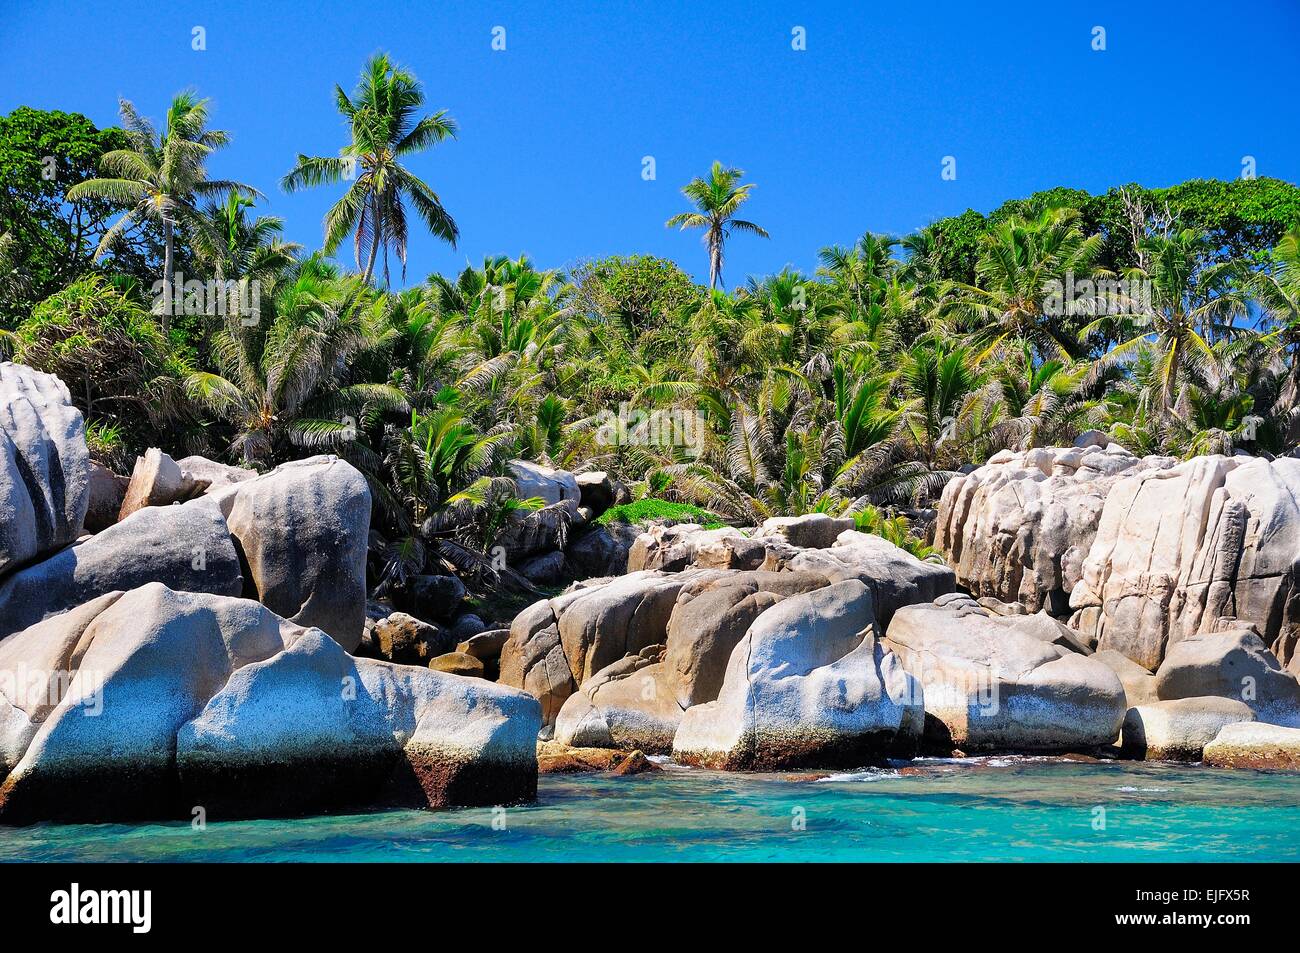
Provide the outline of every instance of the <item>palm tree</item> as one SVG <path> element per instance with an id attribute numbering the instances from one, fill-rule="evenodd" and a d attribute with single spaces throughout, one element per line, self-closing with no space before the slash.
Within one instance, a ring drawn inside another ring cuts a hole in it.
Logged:
<path id="1" fill-rule="evenodd" d="M 1061 328 L 1061 319 L 1071 314 L 1048 315 L 1048 283 L 1065 280 L 1067 273 L 1079 279 L 1094 275 L 1094 263 L 1101 248 L 1101 236 L 1084 237 L 1078 225 L 1079 213 L 1072 209 L 1049 209 L 1032 222 L 1014 217 L 996 226 L 983 240 L 983 252 L 976 267 L 979 285 L 952 282 L 936 310 L 940 316 L 953 319 L 960 329 L 972 331 L 981 350 L 974 360 L 979 364 L 1008 342 L 1027 339 L 1041 354 L 1069 361 L 1074 359 Z"/>
<path id="2" fill-rule="evenodd" d="M 201 211 L 206 223 L 196 236 L 195 249 L 201 262 L 207 265 L 218 279 L 249 279 L 268 284 L 294 264 L 302 245 L 282 240 L 283 219 L 273 216 L 258 216 L 250 221 L 247 210 L 254 206 L 253 198 L 233 189 L 221 203 L 211 202 Z"/>
<path id="3" fill-rule="evenodd" d="M 408 237 L 406 207 L 408 201 L 433 235 L 456 247 L 459 229 L 435 192 L 398 160 L 455 136 L 458 128 L 445 109 L 417 119 L 426 97 L 414 74 L 392 63 L 384 53 L 370 58 L 351 98 L 336 85 L 337 108 L 350 125 L 351 141 L 336 157 L 311 157 L 299 154 L 296 167 L 282 179 L 282 188 L 291 193 L 302 187 L 336 183 L 356 177 L 342 198 L 328 211 L 324 219 L 325 253 L 333 254 L 349 232 L 353 232 L 356 263 L 360 268 L 363 248 L 368 248 L 363 280 L 370 283 L 380 248 L 384 249 L 384 273 L 387 280 L 389 250 L 395 251 L 405 273 Z"/>
<path id="4" fill-rule="evenodd" d="M 235 190 L 260 196 L 256 189 L 239 182 L 207 179 L 205 163 L 210 153 L 230 142 L 227 132 L 207 128 L 209 99 L 198 99 L 191 90 L 176 95 L 169 106 L 165 131 L 160 138 L 149 121 L 140 115 L 131 102 L 121 99 L 119 109 L 129 148 L 107 152 L 100 160 L 101 169 L 112 178 L 89 179 L 70 188 L 67 197 L 72 203 L 88 197 L 102 198 L 130 208 L 116 223 L 104 232 L 96 252 L 96 260 L 109 252 L 132 224 L 143 218 L 161 224 L 164 241 L 164 262 L 162 323 L 165 330 L 174 307 L 172 284 L 175 258 L 175 234 L 177 227 L 195 234 L 206 229 L 203 217 L 195 206 L 194 199 Z"/>
<path id="5" fill-rule="evenodd" d="M 764 229 L 752 222 L 735 218 L 737 210 L 749 199 L 753 184 L 738 184 L 745 172 L 736 168 L 725 168 L 721 162 L 714 161 L 708 179 L 695 178 L 682 189 L 683 194 L 693 202 L 696 210 L 678 214 L 667 221 L 664 227 L 695 228 L 705 228 L 704 242 L 708 246 L 710 266 L 710 289 L 716 288 L 722 281 L 725 242 L 733 230 L 754 234 L 766 238 L 771 237 Z"/>
<path id="6" fill-rule="evenodd" d="M 1131 336 L 1111 349 L 1101 360 L 1103 364 L 1125 360 L 1147 349 L 1153 351 L 1157 412 L 1172 414 L 1183 382 L 1192 382 L 1221 363 L 1213 347 L 1217 338 L 1247 337 L 1252 332 L 1234 326 L 1234 320 L 1247 314 L 1247 298 L 1239 261 L 1213 262 L 1214 246 L 1206 234 L 1189 228 L 1169 235 L 1152 235 L 1139 245 L 1149 264 L 1146 270 L 1136 267 L 1124 273 L 1128 282 L 1147 282 L 1151 289 L 1151 308 L 1123 318 Z M 1080 333 L 1081 340 L 1104 326 L 1115 325 L 1115 317 L 1106 317 L 1088 324 Z"/>
<path id="7" fill-rule="evenodd" d="M 274 465 L 289 445 L 346 447 L 358 438 L 366 412 L 375 406 L 385 410 L 408 410 L 406 398 L 400 389 L 386 382 L 349 380 L 352 365 L 361 364 L 377 338 L 364 321 L 368 289 L 354 277 L 340 279 L 317 257 L 302 262 L 277 288 L 272 300 L 273 319 L 249 328 L 234 319 L 213 336 L 212 347 L 220 372 L 196 371 L 186 379 L 187 393 L 234 426 L 231 446 L 248 465 Z"/>

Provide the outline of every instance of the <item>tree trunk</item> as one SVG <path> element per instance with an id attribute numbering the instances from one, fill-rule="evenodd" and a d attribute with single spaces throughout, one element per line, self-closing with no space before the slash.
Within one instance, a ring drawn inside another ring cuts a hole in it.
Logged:
<path id="1" fill-rule="evenodd" d="M 170 222 L 164 221 L 163 225 L 165 245 L 165 252 L 163 286 L 164 304 L 161 323 L 164 331 L 169 329 L 171 316 L 174 308 L 173 270 L 174 266 L 174 241 L 173 226 Z"/>
<path id="2" fill-rule="evenodd" d="M 710 290 L 714 290 L 721 281 L 722 255 L 722 236 L 718 230 L 711 230 L 709 241 L 710 267 Z"/>
<path id="3" fill-rule="evenodd" d="M 362 281 L 368 285 L 371 281 L 382 234 L 378 217 L 375 211 L 373 199 L 368 202 L 371 207 L 370 212 L 372 220 L 372 243 Z"/>

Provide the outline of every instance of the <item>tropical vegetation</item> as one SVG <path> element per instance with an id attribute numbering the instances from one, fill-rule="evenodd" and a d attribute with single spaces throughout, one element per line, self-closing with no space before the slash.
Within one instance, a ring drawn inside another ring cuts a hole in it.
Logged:
<path id="1" fill-rule="evenodd" d="M 671 261 L 638 254 L 552 266 L 503 255 L 399 289 L 390 285 L 390 254 L 405 272 L 411 223 L 454 245 L 459 229 L 435 192 L 408 165 L 430 146 L 454 139 L 457 126 L 444 109 L 424 114 L 425 93 L 412 72 L 377 55 L 352 94 L 334 90 L 350 139 L 337 156 L 300 156 L 280 184 L 286 190 L 335 184 L 345 190 L 326 214 L 319 252 L 285 242 L 280 219 L 259 214 L 253 186 L 208 178 L 206 159 L 230 137 L 207 126 L 207 101 L 183 92 L 169 106 L 161 133 L 124 100 L 121 130 L 97 130 L 83 117 L 21 109 L 0 120 L 0 344 L 8 356 L 61 375 L 86 418 L 96 455 L 119 468 L 151 443 L 261 468 L 326 450 L 346 457 L 368 477 L 375 501 L 376 571 L 391 581 L 436 564 L 490 577 L 487 554 L 507 522 L 537 505 L 514 497 L 507 462 L 520 457 L 563 468 L 608 470 L 635 498 L 609 519 L 686 518 L 748 527 L 774 515 L 851 514 L 859 526 L 927 554 L 905 517 L 930 505 L 949 477 L 1003 449 L 1066 443 L 1095 428 L 1142 454 L 1293 453 L 1300 435 L 1300 189 L 1279 180 L 1193 181 L 1163 190 L 1126 185 L 1099 195 L 1061 188 L 1010 201 L 986 215 L 972 210 L 900 237 L 872 233 L 818 250 L 815 272 L 784 271 L 724 286 L 725 243 L 736 233 L 769 234 L 739 213 L 755 196 L 742 171 L 720 162 L 682 189 L 692 206 L 666 224 L 704 232 L 709 282 L 702 287 Z M 178 289 L 184 308 L 158 310 L 155 285 L 181 271 L 202 281 L 255 283 L 249 307 L 223 309 Z M 65 171 L 53 180 L 40 176 L 41 157 L 54 154 Z M 350 236 L 356 272 L 331 258 Z"/>

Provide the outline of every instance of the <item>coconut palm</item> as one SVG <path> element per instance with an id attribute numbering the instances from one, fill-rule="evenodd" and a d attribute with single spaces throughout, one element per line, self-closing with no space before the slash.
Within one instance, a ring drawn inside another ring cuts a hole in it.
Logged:
<path id="1" fill-rule="evenodd" d="M 364 282 L 371 282 L 379 251 L 383 249 L 385 280 L 389 275 L 389 251 L 395 252 L 405 274 L 408 235 L 406 206 L 408 202 L 432 234 L 455 247 L 460 230 L 434 191 L 399 161 L 456 135 L 457 125 L 445 110 L 417 118 L 426 96 L 413 73 L 392 63 L 385 53 L 370 58 L 351 97 L 336 85 L 336 107 L 350 125 L 351 142 L 335 157 L 311 157 L 299 154 L 297 164 L 283 179 L 281 185 L 289 193 L 304 187 L 355 180 L 324 218 L 324 251 L 332 255 L 350 231 L 353 235 L 355 260 L 359 269 L 365 251 Z"/>
<path id="2" fill-rule="evenodd" d="M 1218 339 L 1252 335 L 1249 329 L 1237 327 L 1234 322 L 1247 314 L 1246 284 L 1240 281 L 1242 265 L 1234 261 L 1212 261 L 1216 250 L 1206 233 L 1186 228 L 1173 234 L 1150 236 L 1140 243 L 1148 268 L 1132 268 L 1125 273 L 1126 281 L 1148 283 L 1151 289 L 1151 308 L 1123 318 L 1132 335 L 1110 350 L 1100 361 L 1110 363 L 1131 359 L 1137 352 L 1151 350 L 1154 359 L 1156 411 L 1166 414 L 1173 413 L 1183 382 L 1194 382 L 1220 363 L 1212 344 Z M 1114 318 L 1106 317 L 1090 323 L 1080 331 L 1081 340 L 1105 325 L 1114 325 Z"/>
<path id="3" fill-rule="evenodd" d="M 724 167 L 721 162 L 714 161 L 708 178 L 695 178 L 683 188 L 682 192 L 695 206 L 695 210 L 675 215 L 665 223 L 665 227 L 694 228 L 705 228 L 704 242 L 709 250 L 709 289 L 717 288 L 722 282 L 725 243 L 734 230 L 769 238 L 769 234 L 755 223 L 735 218 L 737 211 L 750 197 L 754 183 L 740 184 L 744 170 Z"/>
<path id="4" fill-rule="evenodd" d="M 190 90 L 173 97 L 161 137 L 128 99 L 119 101 L 119 109 L 129 148 L 108 152 L 99 160 L 102 171 L 113 177 L 86 180 L 70 188 L 67 197 L 72 203 L 88 197 L 102 198 L 129 208 L 103 235 L 96 251 L 96 260 L 109 252 L 132 224 L 142 219 L 159 223 L 162 229 L 164 242 L 164 265 L 162 281 L 162 325 L 166 328 L 174 309 L 173 287 L 177 228 L 192 235 L 205 231 L 207 225 L 195 204 L 196 198 L 236 191 L 258 196 L 257 189 L 241 183 L 207 178 L 206 161 L 210 154 L 230 141 L 226 131 L 207 129 L 209 100 L 199 98 Z"/>
<path id="5" fill-rule="evenodd" d="M 981 364 L 1005 344 L 1017 340 L 1029 341 L 1041 354 L 1069 361 L 1078 349 L 1064 332 L 1064 319 L 1074 314 L 1072 302 L 1063 314 L 1049 314 L 1050 283 L 1073 275 L 1076 280 L 1091 277 L 1102 243 L 1099 235 L 1084 237 L 1078 225 L 1078 212 L 1071 209 L 1048 209 L 1034 221 L 1013 217 L 995 227 L 983 240 L 983 251 L 976 267 L 978 284 L 951 283 L 936 312 L 951 321 L 958 330 L 970 332 L 979 351 L 974 360 Z"/>
<path id="6" fill-rule="evenodd" d="M 217 278 L 225 280 L 246 279 L 269 284 L 294 263 L 303 246 L 282 240 L 283 219 L 273 216 L 258 216 L 250 220 L 248 210 L 254 207 L 253 198 L 233 189 L 226 196 L 224 202 L 211 202 L 201 211 L 206 222 L 195 237 L 195 250 L 199 261 L 208 267 Z"/>

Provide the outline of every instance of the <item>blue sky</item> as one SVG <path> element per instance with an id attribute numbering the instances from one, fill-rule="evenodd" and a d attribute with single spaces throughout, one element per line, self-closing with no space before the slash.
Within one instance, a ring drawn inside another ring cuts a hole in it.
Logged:
<path id="1" fill-rule="evenodd" d="M 1158 187 L 1197 177 L 1236 178 L 1246 155 L 1254 156 L 1259 174 L 1300 181 L 1300 111 L 1294 85 L 1300 49 L 1300 5 L 1291 0 L 1259 0 L 1250 4 L 1055 2 L 996 5 L 845 3 L 436 3 L 280 2 L 60 4 L 0 1 L 0 113 L 19 105 L 83 112 L 101 126 L 114 123 L 119 95 L 159 119 L 171 95 L 188 85 L 214 100 L 214 125 L 233 132 L 234 143 L 213 160 L 211 174 L 248 180 L 268 194 L 267 211 L 285 217 L 288 238 L 318 247 L 321 215 L 340 193 L 328 187 L 287 197 L 276 185 L 298 153 L 335 154 L 346 138 L 331 95 L 335 82 L 350 90 L 367 55 L 385 49 L 424 81 L 431 109 L 446 107 L 461 125 L 460 138 L 410 160 L 411 168 L 433 186 L 462 229 L 458 250 L 413 233 L 407 283 L 434 271 L 451 273 L 492 253 L 528 254 L 544 267 L 566 267 L 588 257 L 639 252 L 671 257 L 700 279 L 708 272 L 698 234 L 667 231 L 663 221 L 685 207 L 678 188 L 717 159 L 741 167 L 757 185 L 747 215 L 770 230 L 771 241 L 740 235 L 728 245 L 727 284 L 792 265 L 810 271 L 821 245 L 850 242 L 865 229 L 901 234 L 969 207 L 986 212 L 1004 200 L 1061 184 L 1096 191 L 1131 181 Z M 956 181 L 940 178 L 943 156 L 956 157 Z M 506 51 L 490 49 L 494 26 L 506 28 Z M 1106 51 L 1091 50 L 1093 27 L 1106 28 Z M 642 179 L 642 157 L 655 156 L 657 179 Z M 805 27 L 807 50 L 791 49 L 793 27 Z M 190 48 L 194 26 L 206 29 L 206 51 Z"/>

